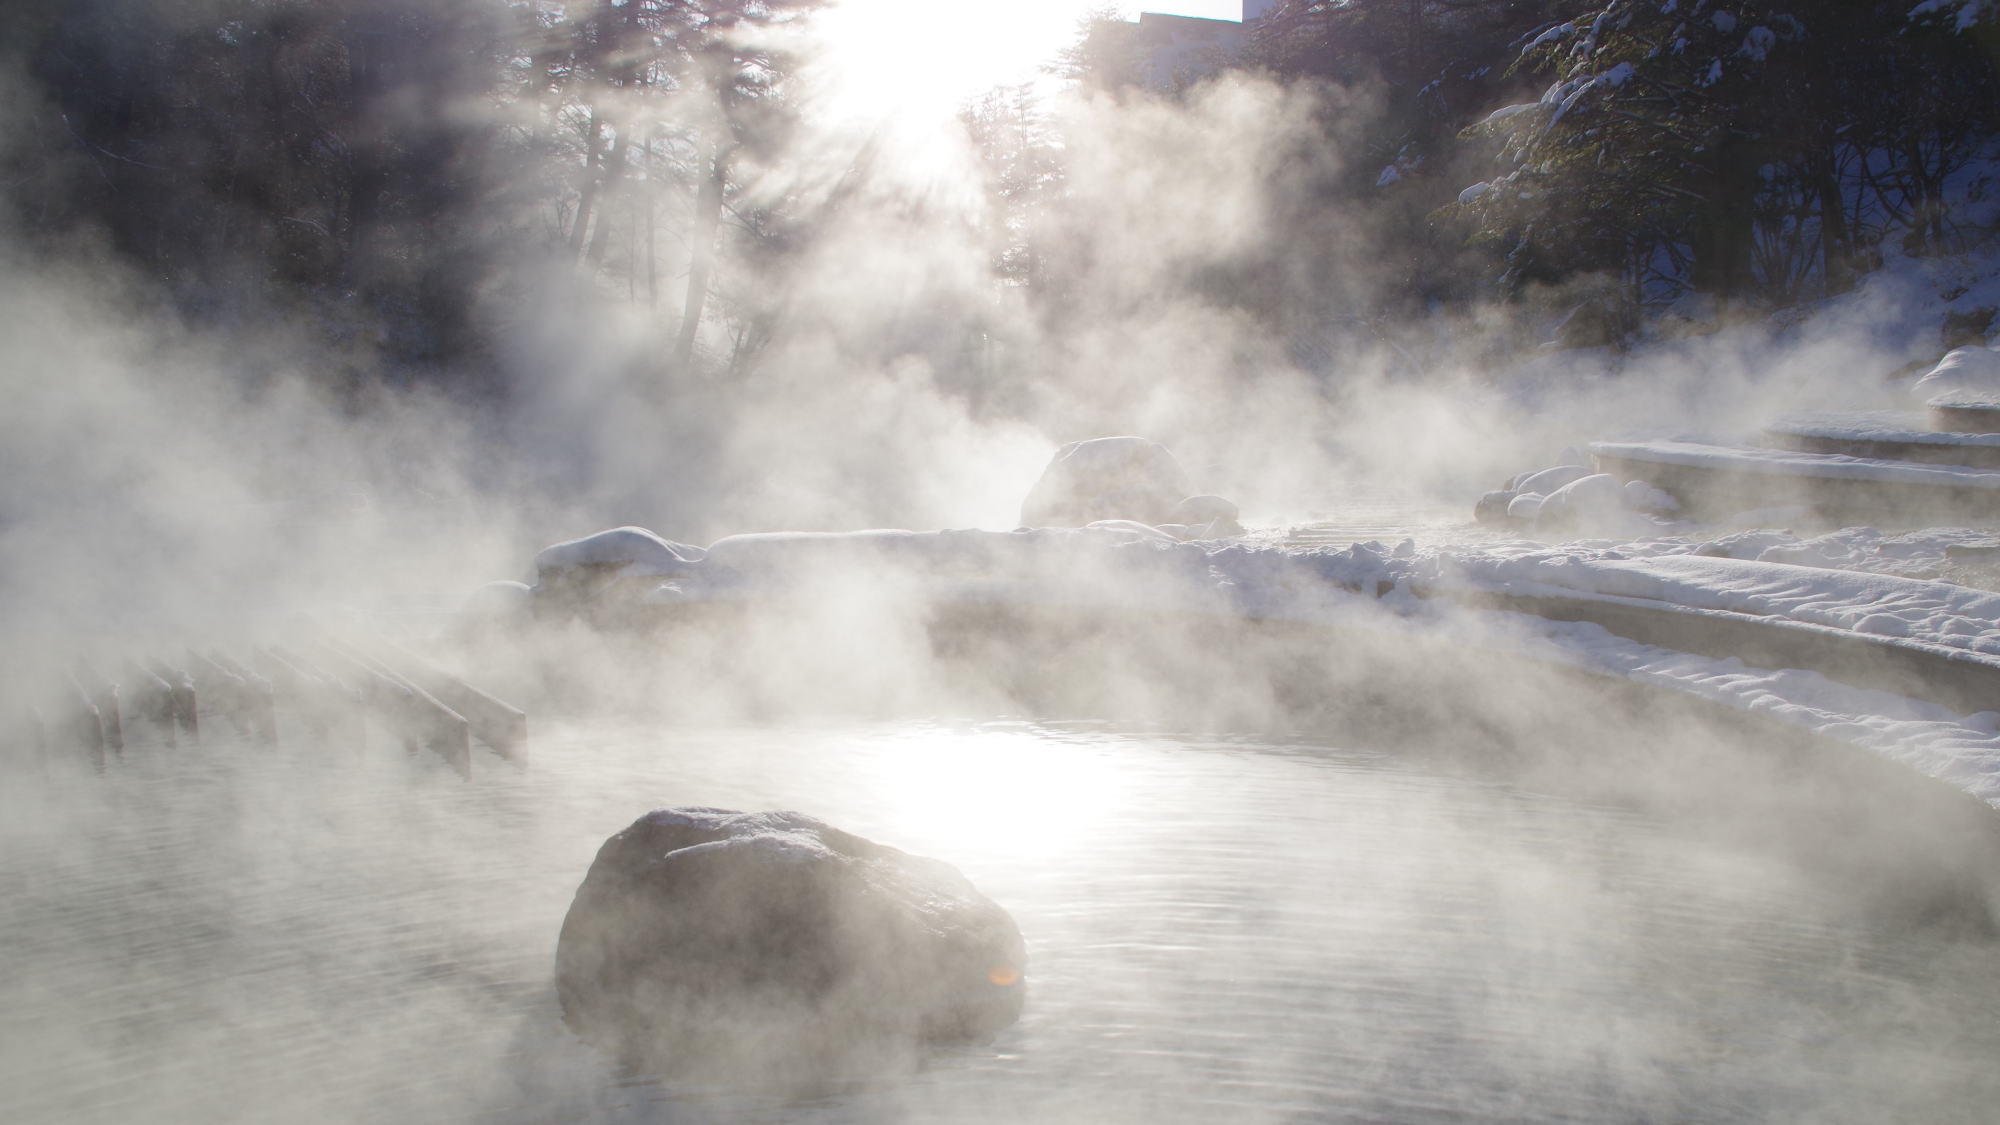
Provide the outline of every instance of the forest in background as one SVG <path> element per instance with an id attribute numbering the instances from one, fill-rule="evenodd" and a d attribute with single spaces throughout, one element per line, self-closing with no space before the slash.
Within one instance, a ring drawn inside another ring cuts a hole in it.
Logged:
<path id="1" fill-rule="evenodd" d="M 1847 289 L 1890 238 L 1914 255 L 1960 252 L 1990 243 L 1999 185 L 1979 180 L 2000 129 L 2000 10 L 1982 0 L 1283 0 L 1231 71 L 1259 84 L 1255 99 L 1195 87 L 1157 93 L 1135 87 L 1100 14 L 1055 65 L 1068 92 L 1042 82 L 994 90 L 960 112 L 971 204 L 950 209 L 902 179 L 882 138 L 820 129 L 809 74 L 817 0 L 20 0 L 0 15 L 9 96 L 0 163 L 19 252 L 30 260 L 97 261 L 127 269 L 147 298 L 194 326 L 284 325 L 323 351 L 314 377 L 341 394 L 416 382 L 479 402 L 518 395 L 524 323 L 607 316 L 644 339 L 625 362 L 628 380 L 718 388 L 795 357 L 799 339 L 841 336 L 841 355 L 881 365 L 916 357 L 940 386 L 989 412 L 1030 411 L 1027 372 L 1054 369 L 1049 344 L 1089 321 L 1141 322 L 1171 301 L 1254 326 L 1301 369 L 1325 375 L 1358 337 L 1402 355 L 1438 321 L 1511 326 L 1491 347 L 1531 345 L 1566 311 L 1566 343 L 1620 343 L 1665 307 L 1770 310 Z M 859 238 L 869 252 L 928 256 L 884 292 L 878 268 L 841 301 L 826 299 Z M 1254 221 L 1204 214 L 1204 197 L 1222 211 L 1254 180 Z M 968 260 L 942 264 L 938 231 Z"/>

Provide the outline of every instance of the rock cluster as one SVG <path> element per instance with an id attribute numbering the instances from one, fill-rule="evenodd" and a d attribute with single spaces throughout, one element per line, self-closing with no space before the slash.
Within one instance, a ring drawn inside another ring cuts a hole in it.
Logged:
<path id="1" fill-rule="evenodd" d="M 1604 526 L 1637 516 L 1662 516 L 1679 509 L 1674 497 L 1643 481 L 1620 482 L 1611 474 L 1595 473 L 1580 465 L 1564 465 L 1518 475 L 1502 489 L 1484 494 L 1475 506 L 1475 517 L 1482 523 L 1513 526 L 1525 529 L 1564 530 Z"/>

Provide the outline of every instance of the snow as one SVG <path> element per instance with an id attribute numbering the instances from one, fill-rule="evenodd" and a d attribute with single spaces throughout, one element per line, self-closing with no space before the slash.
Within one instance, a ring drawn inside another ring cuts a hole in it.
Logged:
<path id="1" fill-rule="evenodd" d="M 1462 205 L 1468 205 L 1474 202 L 1489 192 L 1495 190 L 1493 185 L 1486 181 L 1481 181 L 1462 190 L 1457 197 L 1457 201 Z"/>
<path id="2" fill-rule="evenodd" d="M 1725 35 L 1733 32 L 1737 25 L 1737 20 L 1733 13 L 1725 10 L 1717 10 L 1711 14 L 1711 22 L 1716 31 Z"/>
<path id="3" fill-rule="evenodd" d="M 1400 181 L 1402 177 L 1394 165 L 1388 165 L 1383 168 L 1375 184 L 1378 188 L 1387 186 Z"/>
<path id="4" fill-rule="evenodd" d="M 1520 492 L 1547 495 L 1580 478 L 1591 475 L 1591 469 L 1576 465 L 1561 465 L 1526 475 L 1518 480 L 1513 487 Z"/>
<path id="5" fill-rule="evenodd" d="M 1645 558 L 1616 557 L 1617 551 L 1576 551 L 1559 548 L 1507 557 L 1477 556 L 1456 558 L 1456 574 L 1476 586 L 1515 590 L 1542 587 L 1578 594 L 1642 599 L 1690 608 L 1786 619 L 1872 634 L 1908 638 L 1935 646 L 2000 656 L 2000 595 L 1941 582 L 1722 557 L 1667 555 Z"/>
<path id="6" fill-rule="evenodd" d="M 1548 29 L 1535 38 L 1524 48 L 1523 53 L 1527 53 L 1564 37 L 1575 34 L 1578 26 L 1573 22 L 1565 22 Z"/>
<path id="7" fill-rule="evenodd" d="M 1963 32 L 1975 26 L 1981 18 L 1987 0 L 1924 0 L 1909 10 L 1908 17 L 1914 19 L 1955 10 L 1954 32 Z"/>
<path id="8" fill-rule="evenodd" d="M 1965 528 L 1934 528 L 1892 535 L 1869 527 L 1850 527 L 1802 540 L 1780 532 L 1760 553 L 1748 556 L 1770 562 L 1898 575 L 1910 578 L 1934 579 L 1944 576 L 1954 552 L 2000 550 L 2000 536 L 1989 530 Z"/>
<path id="9" fill-rule="evenodd" d="M 1520 114 L 1536 108 L 1541 103 L 1519 103 L 1502 107 L 1493 111 L 1480 123 L 1488 125 L 1504 121 Z"/>
<path id="10" fill-rule="evenodd" d="M 1625 495 L 1621 483 L 1610 474 L 1591 474 L 1568 482 L 1546 496 L 1538 512 L 1542 520 L 1567 519 L 1589 521 L 1618 515 L 1625 511 Z"/>
<path id="11" fill-rule="evenodd" d="M 1889 460 L 1749 447 L 1721 446 L 1689 441 L 1663 440 L 1657 441 L 1592 443 L 1590 452 L 1601 457 L 1666 465 L 1775 476 L 1793 476 L 1847 481 L 1928 485 L 1961 489 L 2000 490 L 2000 474 L 1962 467 L 1923 465 Z"/>
<path id="12" fill-rule="evenodd" d="M 1673 496 L 1641 480 L 1632 480 L 1625 483 L 1622 490 L 1624 495 L 1624 506 L 1632 510 L 1647 513 L 1670 513 L 1678 510 L 1682 506 Z"/>

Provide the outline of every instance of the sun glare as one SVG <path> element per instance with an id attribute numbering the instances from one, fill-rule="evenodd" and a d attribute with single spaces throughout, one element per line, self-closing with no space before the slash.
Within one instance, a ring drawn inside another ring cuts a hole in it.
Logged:
<path id="1" fill-rule="evenodd" d="M 929 732 L 905 740 L 883 759 L 876 788 L 889 803 L 899 839 L 920 850 L 931 847 L 941 854 L 1051 857 L 1072 851 L 1103 822 L 1116 819 L 1127 795 L 1112 757 L 1090 744 L 1053 738 L 1032 728 Z"/>
<path id="2" fill-rule="evenodd" d="M 950 116 L 966 101 L 995 86 L 1032 80 L 1077 35 L 1078 21 L 1093 5 L 1087 0 L 1009 0 L 984 3 L 969 0 L 943 4 L 933 0 L 842 0 L 817 20 L 826 47 L 827 83 L 843 113 L 870 118 L 916 115 L 923 117 Z"/>

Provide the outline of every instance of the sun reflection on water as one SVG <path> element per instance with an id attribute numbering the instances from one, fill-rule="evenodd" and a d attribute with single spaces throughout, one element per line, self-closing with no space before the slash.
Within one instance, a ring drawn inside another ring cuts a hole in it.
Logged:
<path id="1" fill-rule="evenodd" d="M 1051 731 L 1024 724 L 955 729 L 943 728 L 913 731 L 879 746 L 863 784 L 875 788 L 885 804 L 884 815 L 894 826 L 893 838 L 914 850 L 969 859 L 982 856 L 1014 860 L 1048 858 L 1076 850 L 1094 829 L 1125 817 L 1130 791 L 1108 748 L 1085 740 L 1051 737 Z"/>

